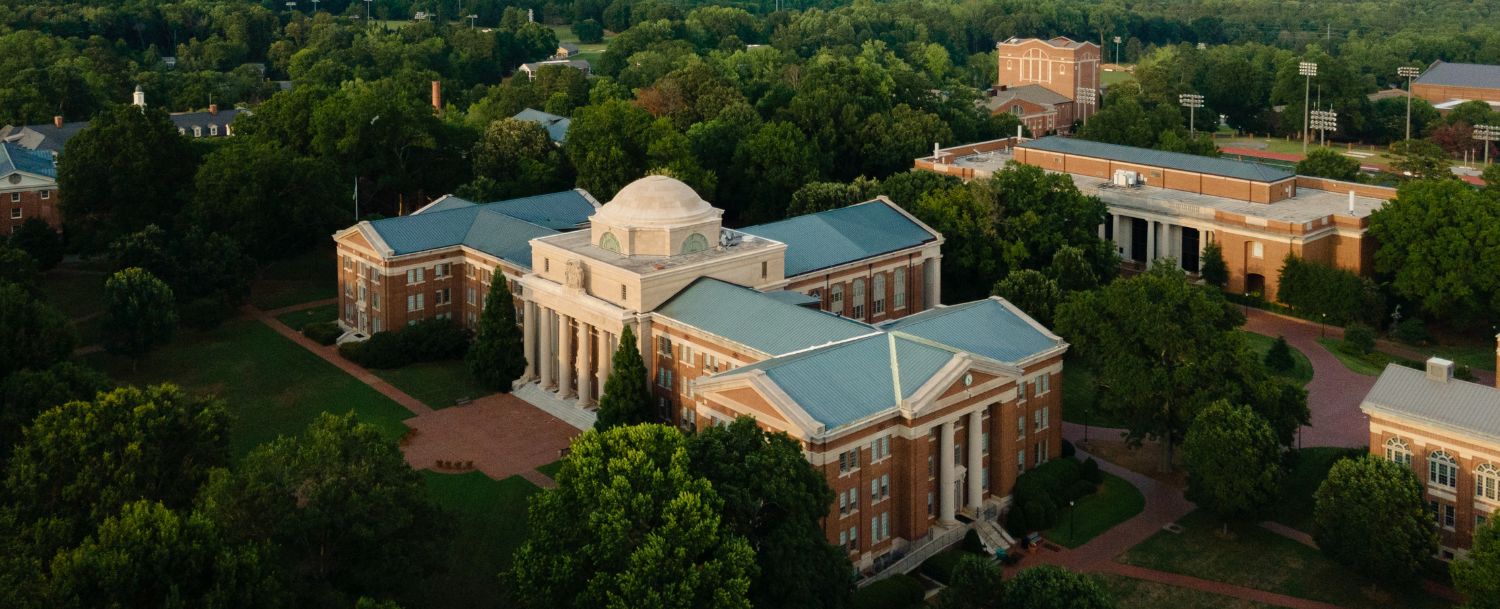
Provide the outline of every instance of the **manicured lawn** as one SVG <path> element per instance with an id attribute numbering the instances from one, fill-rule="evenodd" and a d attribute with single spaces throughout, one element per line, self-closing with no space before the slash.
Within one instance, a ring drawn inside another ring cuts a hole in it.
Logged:
<path id="1" fill-rule="evenodd" d="M 1391 356 L 1377 351 L 1360 356 L 1350 354 L 1341 349 L 1342 340 L 1333 338 L 1321 338 L 1317 341 L 1338 359 L 1347 368 L 1355 373 L 1373 376 L 1378 376 L 1392 360 Z"/>
<path id="2" fill-rule="evenodd" d="M 1161 531 L 1118 558 L 1125 563 L 1335 604 L 1353 609 L 1380 609 L 1391 607 L 1422 609 L 1451 606 L 1439 599 L 1428 596 L 1414 585 L 1388 585 L 1368 580 L 1333 562 L 1317 550 L 1253 525 L 1231 526 L 1231 538 L 1221 536 L 1221 524 L 1208 513 L 1194 512 L 1177 522 L 1186 530 L 1179 534 Z"/>
<path id="3" fill-rule="evenodd" d="M 1101 71 L 1101 80 L 1104 86 L 1107 87 L 1126 82 L 1131 82 L 1136 80 L 1132 72 L 1121 71 Z"/>
<path id="4" fill-rule="evenodd" d="M 297 331 L 310 324 L 337 321 L 338 317 L 338 305 L 332 304 L 285 313 L 276 317 L 280 322 Z"/>
<path id="5" fill-rule="evenodd" d="M 280 436 L 298 434 L 321 412 L 341 413 L 353 410 L 362 422 L 372 424 L 394 441 L 408 430 L 402 422 L 412 414 L 364 384 L 258 322 L 236 318 L 209 332 L 181 334 L 170 344 L 142 359 L 135 371 L 128 360 L 104 353 L 90 355 L 87 361 L 121 382 L 139 384 L 173 382 L 191 391 L 220 395 L 235 416 L 231 434 L 231 446 L 235 455 L 243 455 L 256 446 Z"/>
<path id="6" fill-rule="evenodd" d="M 1404 345 L 1409 349 L 1419 353 L 1432 355 L 1453 361 L 1460 365 L 1467 366 L 1473 370 L 1495 371 L 1496 358 L 1493 345 L 1428 345 L 1424 346 Z"/>
<path id="7" fill-rule="evenodd" d="M 535 469 L 551 478 L 555 479 L 558 472 L 562 466 L 562 461 L 560 460 L 535 468 Z"/>
<path id="8" fill-rule="evenodd" d="M 1300 386 L 1304 386 L 1311 381 L 1314 373 L 1313 368 L 1307 356 L 1294 346 L 1290 346 L 1295 367 L 1285 373 L 1273 371 L 1271 372 Z M 1246 331 L 1240 331 L 1247 344 L 1259 360 L 1263 361 L 1275 341 L 1275 337 L 1271 337 Z"/>
<path id="9" fill-rule="evenodd" d="M 250 303 L 261 310 L 271 310 L 303 303 L 337 297 L 337 259 L 332 246 L 317 249 L 269 264 L 261 272 L 259 277 L 252 285 Z"/>
<path id="10" fill-rule="evenodd" d="M 75 319 L 102 312 L 104 305 L 104 283 L 107 277 L 106 273 L 76 268 L 71 265 L 64 265 L 45 274 L 41 281 L 41 290 L 43 298 L 70 319 Z"/>
<path id="11" fill-rule="evenodd" d="M 1047 539 L 1071 548 L 1076 548 L 1102 533 L 1140 513 L 1144 508 L 1144 498 L 1136 488 L 1125 480 L 1105 472 L 1099 491 L 1092 495 L 1080 499 L 1075 507 L 1063 511 L 1059 526 L 1044 533 Z"/>
<path id="12" fill-rule="evenodd" d="M 459 398 L 478 398 L 495 392 L 479 384 L 471 375 L 462 360 L 447 360 L 449 361 L 417 363 L 396 369 L 371 371 L 378 376 L 432 408 L 437 409 L 453 406 Z"/>
<path id="13" fill-rule="evenodd" d="M 1270 609 L 1271 606 L 1188 588 L 1184 588 L 1111 574 L 1096 574 L 1095 576 L 1114 597 L 1116 609 Z"/>
<path id="14" fill-rule="evenodd" d="M 476 471 L 455 475 L 422 471 L 430 492 L 438 503 L 455 514 L 457 527 L 447 572 L 435 576 L 420 584 L 403 606 L 427 609 L 483 609 L 504 607 L 497 575 L 510 567 L 512 555 L 528 535 L 527 507 L 529 497 L 541 490 L 518 475 L 497 482 Z"/>
<path id="15" fill-rule="evenodd" d="M 1064 362 L 1062 385 L 1062 409 L 1063 419 L 1068 422 L 1103 427 L 1122 427 L 1123 423 L 1099 412 L 1097 405 L 1097 385 L 1093 370 L 1080 359 L 1072 358 Z"/>
<path id="16" fill-rule="evenodd" d="M 1313 526 L 1314 494 L 1335 462 L 1343 458 L 1362 454 L 1363 450 L 1327 447 L 1301 449 L 1297 454 L 1296 461 L 1283 479 L 1281 492 L 1270 519 L 1311 534 Z"/>

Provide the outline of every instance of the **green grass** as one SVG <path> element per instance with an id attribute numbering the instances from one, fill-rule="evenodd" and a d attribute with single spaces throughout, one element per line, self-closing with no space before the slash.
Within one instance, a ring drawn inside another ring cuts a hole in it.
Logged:
<path id="1" fill-rule="evenodd" d="M 1494 371 L 1496 362 L 1494 347 L 1489 345 L 1428 345 L 1424 346 L 1402 345 L 1406 348 L 1419 353 L 1428 354 L 1451 360 L 1460 365 L 1466 366 L 1473 370 Z"/>
<path id="2" fill-rule="evenodd" d="M 173 382 L 192 392 L 216 394 L 224 399 L 235 417 L 231 430 L 231 447 L 235 455 L 243 455 L 256 446 L 280 436 L 300 433 L 320 412 L 356 412 L 360 421 L 371 424 L 394 441 L 407 431 L 403 422 L 411 413 L 361 382 L 256 321 L 237 318 L 209 332 L 180 334 L 173 342 L 142 359 L 134 371 L 129 360 L 105 353 L 91 354 L 87 361 L 123 383 L 140 384 Z"/>
<path id="3" fill-rule="evenodd" d="M 1212 593 L 1105 573 L 1094 575 L 1114 597 L 1116 609 L 1271 609 L 1272 606 Z"/>
<path id="4" fill-rule="evenodd" d="M 561 469 L 563 461 L 559 460 L 536 468 L 536 470 L 551 478 L 555 479 L 559 470 Z"/>
<path id="5" fill-rule="evenodd" d="M 1355 355 L 1347 352 L 1341 348 L 1343 340 L 1334 338 L 1318 338 L 1318 342 L 1341 362 L 1346 368 L 1355 373 L 1372 376 L 1377 376 L 1383 371 L 1387 364 L 1396 361 L 1387 354 L 1377 351 L 1362 355 Z"/>
<path id="6" fill-rule="evenodd" d="M 337 321 L 339 316 L 338 305 L 330 304 L 281 314 L 277 318 L 280 322 L 295 330 L 301 331 L 307 325 L 318 323 Z"/>
<path id="7" fill-rule="evenodd" d="M 1220 522 L 1204 512 L 1193 512 L 1178 522 L 1185 530 L 1179 535 L 1162 530 L 1118 558 L 1129 564 L 1344 606 L 1353 609 L 1380 609 L 1397 606 L 1418 609 L 1449 607 L 1448 603 L 1426 595 L 1419 586 L 1383 584 L 1369 580 L 1333 562 L 1317 550 L 1253 525 L 1231 526 L 1231 538 L 1222 537 Z"/>
<path id="8" fill-rule="evenodd" d="M 372 370 L 376 375 L 432 408 L 437 409 L 453 406 L 459 398 L 475 399 L 495 392 L 476 381 L 468 370 L 463 360 L 448 360 L 437 362 L 426 362 L 409 365 L 401 368 L 384 370 Z"/>
<path id="9" fill-rule="evenodd" d="M 1313 526 L 1314 494 L 1335 462 L 1343 458 L 1362 454 L 1364 450 L 1328 447 L 1302 449 L 1298 451 L 1295 462 L 1289 470 L 1282 482 L 1280 496 L 1273 509 L 1271 519 L 1275 521 L 1301 531 L 1311 533 Z"/>
<path id="10" fill-rule="evenodd" d="M 437 502 L 456 516 L 457 527 L 447 572 L 432 577 L 418 585 L 404 606 L 431 609 L 465 608 L 490 609 L 504 606 L 497 574 L 510 568 L 513 553 L 525 540 L 529 532 L 527 516 L 528 499 L 541 489 L 517 475 L 497 482 L 476 471 L 454 475 L 422 471 L 430 493 Z"/>
<path id="11" fill-rule="evenodd" d="M 1103 483 L 1095 494 L 1080 499 L 1075 507 L 1063 511 L 1059 526 L 1046 532 L 1044 536 L 1049 540 L 1071 548 L 1076 548 L 1113 527 L 1141 513 L 1144 508 L 1144 498 L 1134 486 L 1125 480 L 1104 472 Z"/>
<path id="12" fill-rule="evenodd" d="M 1294 346 L 1290 346 L 1294 362 L 1293 369 L 1284 373 L 1272 371 L 1272 373 L 1300 386 L 1304 386 L 1312 380 L 1314 370 L 1307 356 Z M 1271 337 L 1246 331 L 1240 331 L 1247 344 L 1259 360 L 1263 361 L 1275 341 L 1275 337 Z"/>
<path id="13" fill-rule="evenodd" d="M 1106 88 L 1120 83 L 1131 82 L 1136 80 L 1133 73 L 1121 71 L 1105 71 L 1101 72 L 1101 82 Z"/>
<path id="14" fill-rule="evenodd" d="M 1282 138 L 1240 137 L 1220 139 L 1217 143 L 1221 147 L 1236 147 L 1258 149 L 1281 154 L 1304 154 L 1300 138 L 1294 137 L 1290 140 Z M 1364 154 L 1374 154 L 1368 157 L 1354 157 L 1363 164 L 1375 164 L 1388 165 L 1394 160 L 1385 154 L 1387 149 L 1380 147 L 1356 146 L 1352 151 Z M 1340 153 L 1352 152 L 1347 145 L 1318 146 L 1314 140 L 1307 148 L 1308 152 L 1325 147 Z"/>
<path id="15" fill-rule="evenodd" d="M 1123 427 L 1124 423 L 1100 412 L 1097 406 L 1097 384 L 1094 371 L 1079 358 L 1072 358 L 1065 361 L 1063 368 L 1062 389 L 1062 409 L 1063 419 L 1068 422 L 1102 427 L 1117 428 Z"/>
<path id="16" fill-rule="evenodd" d="M 332 247 L 322 247 L 312 251 L 274 262 L 262 269 L 259 277 L 252 285 L 250 303 L 261 310 L 271 310 L 324 299 L 337 297 L 337 259 Z"/>
<path id="17" fill-rule="evenodd" d="M 585 52 L 596 51 L 602 53 L 607 46 L 613 35 L 606 33 L 602 42 L 598 43 L 580 43 L 578 37 L 573 33 L 571 24 L 567 25 L 547 25 L 548 28 L 552 29 L 559 43 L 571 43 L 577 45 L 581 52 Z"/>
<path id="18" fill-rule="evenodd" d="M 104 290 L 105 273 L 67 267 L 56 269 L 45 274 L 42 278 L 40 287 L 43 298 L 67 317 L 74 319 L 101 313 L 104 307 Z"/>

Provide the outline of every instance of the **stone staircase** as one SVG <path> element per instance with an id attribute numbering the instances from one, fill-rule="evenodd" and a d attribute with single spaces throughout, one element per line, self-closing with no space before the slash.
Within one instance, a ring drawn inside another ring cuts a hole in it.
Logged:
<path id="1" fill-rule="evenodd" d="M 593 428 L 597 417 L 595 412 L 579 407 L 575 401 L 559 398 L 554 393 L 544 390 L 535 383 L 527 383 L 513 389 L 512 395 L 557 418 L 580 430 L 588 430 Z"/>
<path id="2" fill-rule="evenodd" d="M 987 551 L 992 554 L 1001 549 L 1009 549 L 1016 541 L 1008 535 L 1003 528 L 992 521 L 985 519 L 981 519 L 974 522 L 972 526 L 979 536 Z"/>

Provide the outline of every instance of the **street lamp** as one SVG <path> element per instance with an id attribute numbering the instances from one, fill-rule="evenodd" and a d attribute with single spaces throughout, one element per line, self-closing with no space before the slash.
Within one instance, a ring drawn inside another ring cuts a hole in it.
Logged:
<path id="1" fill-rule="evenodd" d="M 1325 311 L 1324 313 L 1321 313 L 1321 317 L 1322 321 L 1320 327 L 1320 338 L 1326 337 L 1326 319 L 1327 315 Z"/>
<path id="2" fill-rule="evenodd" d="M 1097 93 L 1096 89 L 1090 88 L 1077 88 L 1076 98 L 1079 104 L 1081 113 L 1083 113 L 1083 121 L 1086 126 L 1089 113 L 1082 111 L 1086 108 L 1092 109 L 1097 100 Z"/>
<path id="3" fill-rule="evenodd" d="M 1494 141 L 1500 140 L 1500 127 L 1493 125 L 1475 125 L 1473 128 L 1473 139 L 1483 142 L 1484 152 L 1484 161 L 1485 165 L 1489 165 L 1489 149 Z"/>
<path id="4" fill-rule="evenodd" d="M 1179 94 L 1179 104 L 1190 109 L 1190 133 L 1193 138 L 1196 138 L 1195 121 L 1195 117 L 1196 109 L 1203 107 L 1203 96 L 1199 94 L 1187 93 Z"/>
<path id="5" fill-rule="evenodd" d="M 1119 62 L 1119 46 L 1122 40 L 1120 36 L 1113 36 L 1113 42 L 1115 46 L 1115 63 L 1118 68 Z"/>
<path id="6" fill-rule="evenodd" d="M 1317 64 L 1312 62 L 1299 62 L 1299 75 L 1303 75 L 1305 79 L 1304 119 L 1303 140 L 1303 151 L 1304 157 L 1307 153 L 1307 148 L 1309 137 L 1309 130 L 1308 117 L 1310 98 L 1310 78 L 1317 75 Z"/>
<path id="7" fill-rule="evenodd" d="M 1337 112 L 1332 110 L 1316 110 L 1310 112 L 1310 119 L 1311 127 L 1320 132 L 1320 143 L 1326 142 L 1326 132 L 1337 130 Z"/>
<path id="8" fill-rule="evenodd" d="M 1413 67 L 1399 67 L 1397 71 L 1399 76 L 1407 79 L 1406 97 L 1407 101 L 1406 108 L 1405 139 L 1410 141 L 1411 123 L 1411 100 L 1412 94 L 1411 89 L 1412 79 L 1419 75 L 1419 68 Z"/>
<path id="9" fill-rule="evenodd" d="M 1075 527 L 1076 523 L 1076 512 L 1075 507 L 1076 503 L 1073 499 L 1069 501 L 1070 513 L 1070 517 L 1069 536 L 1070 540 L 1074 540 L 1076 544 L 1076 531 Z"/>

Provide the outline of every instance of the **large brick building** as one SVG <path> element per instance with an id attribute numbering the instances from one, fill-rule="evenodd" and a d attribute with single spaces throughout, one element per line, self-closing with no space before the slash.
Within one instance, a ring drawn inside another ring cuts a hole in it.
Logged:
<path id="1" fill-rule="evenodd" d="M 690 430 L 720 424 L 745 414 L 798 440 L 839 496 L 824 524 L 829 542 L 845 547 L 860 568 L 873 568 L 897 553 L 962 530 L 957 514 L 992 515 L 1004 503 L 1018 473 L 1058 455 L 1061 449 L 1060 390 L 1064 342 L 1002 299 L 991 299 L 945 307 L 938 304 L 942 236 L 885 199 L 738 230 L 723 228 L 718 211 L 676 179 L 653 175 L 630 184 L 601 207 L 580 190 L 483 205 L 447 197 L 410 216 L 362 223 L 334 235 L 340 254 L 342 324 L 368 333 L 436 315 L 474 323 L 493 275 L 501 272 L 512 282 L 529 365 L 517 393 L 539 393 L 576 411 L 592 409 L 610 373 L 611 356 L 628 326 L 638 338 L 662 419 Z"/>
<path id="2" fill-rule="evenodd" d="M 1425 371 L 1389 364 L 1362 402 L 1361 409 L 1369 417 L 1371 454 L 1411 467 L 1422 485 L 1425 501 L 1438 526 L 1442 558 L 1464 554 L 1471 546 L 1475 528 L 1494 519 L 1500 506 L 1500 389 L 1453 378 L 1453 362 L 1435 358 L 1428 360 Z"/>
<path id="3" fill-rule="evenodd" d="M 1448 110 L 1460 103 L 1476 100 L 1489 102 L 1492 107 L 1500 107 L 1500 66 L 1436 61 L 1427 68 L 1411 85 L 1411 94 L 1431 103 L 1440 110 Z"/>
<path id="4" fill-rule="evenodd" d="M 1100 48 L 1095 44 L 1059 37 L 1047 40 L 1032 38 L 1012 38 L 997 44 L 997 82 L 990 92 L 986 104 L 992 114 L 1009 113 L 1016 115 L 1033 134 L 1068 133 L 1075 120 L 1080 120 L 1096 112 L 1101 87 Z M 1093 92 L 1091 99 L 1086 91 Z"/>
<path id="5" fill-rule="evenodd" d="M 12 142 L 0 142 L 0 203 L 4 203 L 5 215 L 0 217 L 0 235 L 8 235 L 16 231 L 28 218 L 40 218 L 55 228 L 60 226 L 59 203 L 55 162 L 51 154 L 28 149 Z"/>
<path id="6" fill-rule="evenodd" d="M 1365 236 L 1370 214 L 1396 195 L 1394 189 L 1297 175 L 1276 167 L 1246 162 L 1114 145 L 1064 137 L 1049 137 L 1033 140 L 1011 138 L 937 150 L 935 155 L 916 159 L 915 168 L 970 179 L 987 177 L 1011 161 L 1069 175 L 1082 193 L 1100 198 L 1110 211 L 1098 234 L 1114 242 L 1125 265 L 1138 269 L 1170 257 L 1188 272 L 1199 272 L 1203 248 L 1210 242 L 1219 243 L 1229 270 L 1228 292 L 1257 294 L 1274 301 L 1282 263 L 1289 252 L 1310 261 L 1367 275 L 1372 270 L 1373 242 Z"/>

